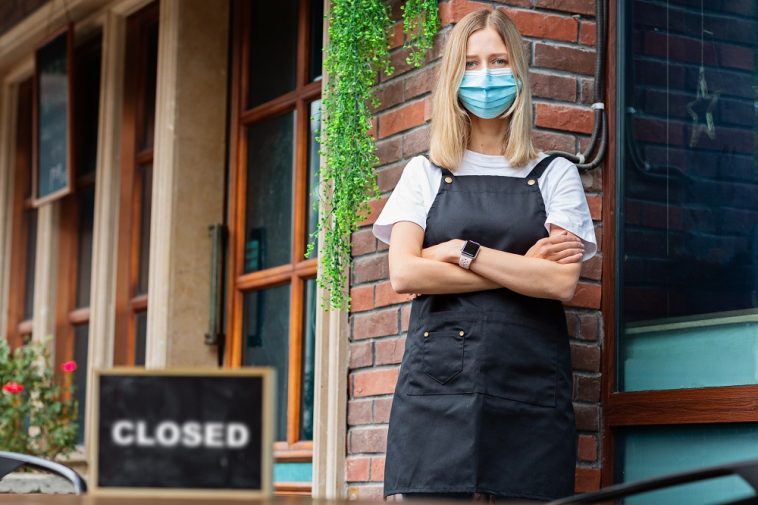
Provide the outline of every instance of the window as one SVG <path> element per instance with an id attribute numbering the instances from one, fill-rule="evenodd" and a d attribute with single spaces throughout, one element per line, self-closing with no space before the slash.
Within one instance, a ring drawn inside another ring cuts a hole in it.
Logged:
<path id="1" fill-rule="evenodd" d="M 608 374 L 615 381 L 606 398 L 606 423 L 612 429 L 617 479 L 639 478 L 641 447 L 657 447 L 644 458 L 668 462 L 659 469 L 671 472 L 704 466 L 725 459 L 758 456 L 739 440 L 755 429 L 753 424 L 758 418 L 752 399 L 758 392 L 758 376 L 755 358 L 758 339 L 758 167 L 755 58 L 758 54 L 755 32 L 758 7 L 754 2 L 652 2 L 637 0 L 618 3 L 619 54 L 618 193 L 615 347 L 615 369 Z M 711 444 L 722 452 L 704 457 Z M 682 503 L 663 497 L 655 503 Z"/>
<path id="2" fill-rule="evenodd" d="M 31 78 L 18 85 L 16 116 L 16 135 L 12 203 L 12 215 L 11 258 L 8 325 L 6 332 L 9 343 L 13 346 L 19 346 L 31 337 L 34 302 L 34 290 L 37 224 L 37 211 L 32 206 L 31 174 L 32 166 L 32 95 L 33 87 Z"/>
<path id="3" fill-rule="evenodd" d="M 317 215 L 313 209 L 317 194 L 319 158 L 316 137 L 320 128 L 321 52 L 323 3 L 313 0 L 285 0 L 278 2 L 237 1 L 234 5 L 234 42 L 232 132 L 232 173 L 230 206 L 231 254 L 228 331 L 230 338 L 226 350 L 226 363 L 231 366 L 272 366 L 277 370 L 278 396 L 274 473 L 278 492 L 309 492 L 313 429 L 314 342 L 316 304 L 316 255 L 303 257 L 310 233 L 316 229 Z"/>
<path id="4" fill-rule="evenodd" d="M 78 402 L 78 443 L 84 443 L 84 429 L 90 310 L 90 298 L 95 192 L 95 175 L 98 139 L 98 121 L 102 39 L 99 33 L 75 49 L 75 73 L 77 81 L 73 123 L 75 192 L 63 199 L 60 217 L 57 316 L 56 361 L 60 363 L 70 360 L 76 361 L 78 368 L 74 376 L 75 395 Z"/>
<path id="5" fill-rule="evenodd" d="M 148 273 L 152 184 L 153 143 L 154 131 L 158 35 L 158 3 L 152 3 L 127 19 L 126 50 L 126 64 L 122 118 L 120 206 L 118 248 L 116 337 L 114 363 L 121 365 L 145 365 L 148 300 Z"/>

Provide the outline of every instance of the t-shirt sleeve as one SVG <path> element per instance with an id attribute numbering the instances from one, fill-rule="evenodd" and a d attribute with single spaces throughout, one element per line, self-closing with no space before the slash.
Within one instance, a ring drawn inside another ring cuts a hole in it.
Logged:
<path id="1" fill-rule="evenodd" d="M 388 199 L 383 209 L 374 224 L 372 230 L 374 235 L 383 242 L 389 244 L 393 225 L 400 221 L 409 221 L 417 224 L 424 230 L 426 226 L 427 208 L 425 204 L 426 176 L 423 157 L 418 156 L 413 158 L 407 163 L 395 188 Z"/>
<path id="2" fill-rule="evenodd" d="M 577 167 L 572 163 L 564 158 L 559 158 L 555 161 L 557 165 L 544 175 L 550 175 L 550 184 L 549 197 L 546 202 L 547 217 L 545 224 L 546 229 L 550 232 L 550 224 L 554 224 L 563 228 L 577 236 L 583 241 L 585 249 L 582 260 L 585 261 L 593 257 L 597 251 L 595 232 L 585 193 Z"/>

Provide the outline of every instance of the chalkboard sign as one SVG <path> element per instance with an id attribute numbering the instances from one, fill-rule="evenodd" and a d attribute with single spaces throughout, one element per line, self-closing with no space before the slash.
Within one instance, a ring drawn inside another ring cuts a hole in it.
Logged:
<path id="1" fill-rule="evenodd" d="M 72 192 L 72 167 L 73 163 L 72 142 L 73 60 L 73 26 L 69 25 L 66 29 L 58 33 L 36 50 L 35 55 L 34 129 L 33 170 L 34 205 L 38 206 Z"/>
<path id="2" fill-rule="evenodd" d="M 274 370 L 269 368 L 249 368 L 237 370 L 148 370 L 136 368 L 118 368 L 95 371 L 95 441 L 92 445 L 90 458 L 94 469 L 89 489 L 95 494 L 137 494 L 155 496 L 220 496 L 263 497 L 271 495 L 274 412 Z"/>

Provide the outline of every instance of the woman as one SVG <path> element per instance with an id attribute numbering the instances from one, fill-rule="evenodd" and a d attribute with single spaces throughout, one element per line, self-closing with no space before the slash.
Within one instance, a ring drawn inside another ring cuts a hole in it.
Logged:
<path id="1" fill-rule="evenodd" d="M 571 300 L 580 274 L 581 261 L 594 255 L 596 247 L 592 224 L 577 167 L 564 158 L 547 156 L 533 147 L 531 137 L 532 116 L 527 61 L 520 35 L 511 20 L 502 12 L 485 10 L 466 15 L 451 32 L 443 54 L 433 101 L 430 160 L 418 155 L 409 162 L 373 229 L 376 236 L 389 244 L 390 283 L 397 292 L 414 294 L 405 351 L 391 411 L 385 469 L 385 496 L 497 497 L 545 501 L 573 493 L 575 454 L 575 424 L 571 400 L 572 380 L 567 329 L 561 301 Z"/>

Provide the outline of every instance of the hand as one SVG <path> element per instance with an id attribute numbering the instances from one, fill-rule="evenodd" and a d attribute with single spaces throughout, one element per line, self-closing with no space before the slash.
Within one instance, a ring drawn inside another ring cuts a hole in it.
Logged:
<path id="1" fill-rule="evenodd" d="M 559 233 L 544 238 L 537 241 L 527 252 L 524 256 L 529 257 L 544 259 L 563 264 L 574 263 L 581 261 L 584 251 L 584 246 L 581 240 L 574 235 L 564 230 Z"/>
<path id="2" fill-rule="evenodd" d="M 458 239 L 454 239 L 422 249 L 422 257 L 426 259 L 430 259 L 443 262 L 457 264 L 460 256 L 461 250 L 464 245 L 465 241 Z"/>

